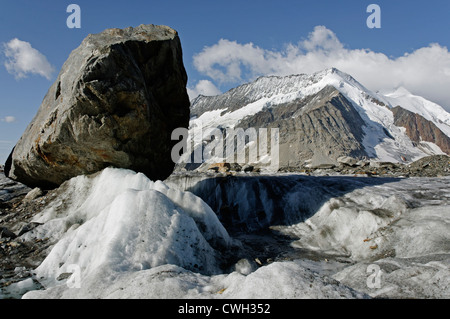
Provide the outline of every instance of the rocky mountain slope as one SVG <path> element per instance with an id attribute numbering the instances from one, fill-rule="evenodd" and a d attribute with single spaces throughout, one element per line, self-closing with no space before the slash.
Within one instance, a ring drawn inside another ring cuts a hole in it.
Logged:
<path id="1" fill-rule="evenodd" d="M 266 108 L 252 116 L 243 119 L 235 126 L 245 128 L 256 127 L 278 128 L 280 132 L 280 167 L 300 167 L 303 163 L 311 158 L 322 163 L 332 162 L 341 156 L 347 155 L 357 158 L 368 157 L 363 145 L 364 133 L 361 125 L 364 121 L 348 100 L 336 89 L 332 86 L 327 86 L 316 94 L 279 105 L 275 108 Z"/>
<path id="2" fill-rule="evenodd" d="M 429 142 L 438 146 L 445 154 L 450 154 L 450 137 L 441 131 L 433 122 L 426 119 L 419 114 L 406 110 L 399 106 L 397 106 L 392 109 L 394 116 L 394 124 L 400 127 L 405 127 L 407 136 L 417 145 L 420 146 L 422 142 Z"/>
<path id="3" fill-rule="evenodd" d="M 297 167 L 306 163 L 314 165 L 337 163 L 336 159 L 344 155 L 360 159 L 370 159 L 393 162 L 410 162 L 429 155 L 448 153 L 447 140 L 450 135 L 450 114 L 438 105 L 419 97 L 408 94 L 403 90 L 394 94 L 384 95 L 370 91 L 349 75 L 333 68 L 310 75 L 293 75 L 285 77 L 271 76 L 258 78 L 254 82 L 242 85 L 218 96 L 200 96 L 192 101 L 191 112 L 191 130 L 200 123 L 205 131 L 215 127 L 223 129 L 242 127 L 268 128 L 277 127 L 280 132 L 280 166 Z M 419 122 L 429 121 L 429 125 L 415 125 L 416 132 L 413 136 L 406 122 L 400 119 L 397 106 L 414 113 Z"/>

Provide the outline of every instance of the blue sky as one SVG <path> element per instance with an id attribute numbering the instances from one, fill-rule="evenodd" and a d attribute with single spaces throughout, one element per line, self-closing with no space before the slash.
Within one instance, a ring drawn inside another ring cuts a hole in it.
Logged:
<path id="1" fill-rule="evenodd" d="M 179 32 L 183 48 L 184 62 L 189 78 L 188 87 L 191 95 L 220 93 L 263 74 L 309 73 L 326 67 L 336 66 L 351 74 L 371 89 L 386 89 L 401 85 L 416 94 L 422 95 L 450 109 L 450 102 L 446 105 L 450 82 L 450 58 L 448 52 L 450 45 L 450 0 L 415 1 L 353 0 L 339 1 L 265 0 L 169 1 L 135 0 L 119 1 L 49 0 L 45 1 L 3 0 L 0 4 L 0 162 L 4 162 L 11 149 L 35 114 L 42 100 L 71 51 L 76 48 L 89 33 L 97 33 L 111 27 L 120 28 L 142 24 L 161 24 L 170 26 Z M 18 39 L 21 46 L 38 53 L 42 59 L 32 60 L 41 65 L 41 72 L 7 70 L 5 63 L 11 62 L 6 49 L 13 39 Z M 67 6 L 73 2 L 81 7 L 81 29 L 69 29 L 66 24 Z M 373 2 L 381 7 L 381 29 L 369 29 L 366 24 L 367 6 Z M 376 72 L 367 65 L 379 65 Z M 439 71 L 440 77 L 430 76 Z M 45 59 L 47 69 L 42 64 Z M 389 72 L 396 70 L 395 76 Z"/>

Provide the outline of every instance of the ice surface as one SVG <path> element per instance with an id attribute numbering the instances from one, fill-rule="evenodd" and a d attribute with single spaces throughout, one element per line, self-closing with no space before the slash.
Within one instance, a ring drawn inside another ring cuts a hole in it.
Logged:
<path id="1" fill-rule="evenodd" d="M 98 269 L 107 268 L 117 271 L 128 271 L 145 269 L 165 264 L 175 264 L 190 269 L 199 268 L 199 270 L 208 273 L 218 272 L 215 262 L 215 253 L 200 232 L 193 219 L 162 194 L 153 190 L 141 191 L 129 190 L 120 195 L 105 209 L 97 216 L 87 221 L 63 237 L 36 271 L 38 275 L 48 278 L 58 278 L 58 272 L 65 272 L 65 266 L 75 264 L 81 267 L 82 274 L 88 275 Z"/>
<path id="2" fill-rule="evenodd" d="M 362 262 L 344 269 L 333 276 L 337 280 L 358 290 L 366 293 L 373 297 L 384 298 L 441 298 L 448 299 L 450 296 L 450 259 L 448 254 L 444 255 L 436 255 L 425 258 L 387 258 L 372 262 Z"/>
<path id="3" fill-rule="evenodd" d="M 27 278 L 27 279 L 14 283 L 0 290 L 0 300 L 6 298 L 11 299 L 15 299 L 20 298 L 26 293 L 34 290 L 39 289 L 39 285 L 38 285 L 34 282 L 32 278 Z"/>
<path id="4" fill-rule="evenodd" d="M 24 235 L 33 238 L 49 237 L 56 242 L 47 257 L 35 271 L 37 279 L 46 289 L 28 292 L 23 298 L 272 298 L 360 298 L 364 296 L 330 278 L 309 270 L 297 262 L 276 262 L 258 269 L 248 261 L 239 261 L 231 274 L 221 274 L 219 250 L 230 248 L 234 241 L 230 238 L 212 210 L 199 198 L 191 193 L 171 188 L 161 182 L 152 182 L 142 175 L 126 170 L 109 168 L 91 177 L 81 176 L 70 180 L 61 187 L 47 209 L 34 219 L 44 224 Z"/>
<path id="5" fill-rule="evenodd" d="M 380 297 L 448 298 L 450 255 L 450 178 L 416 178 L 400 179 L 336 177 L 319 177 L 295 175 L 270 175 L 233 177 L 225 180 L 202 176 L 172 178 L 166 182 L 152 182 L 143 175 L 127 170 L 107 169 L 93 176 L 73 178 L 61 187 L 50 204 L 36 219 L 44 224 L 23 235 L 32 238 L 50 237 L 55 243 L 44 262 L 37 268 L 35 276 L 47 289 L 27 292 L 23 298 L 348 298 Z M 228 198 L 227 205 L 239 204 L 241 222 L 253 225 L 258 211 L 263 206 L 271 220 L 266 226 L 277 232 L 291 236 L 291 251 L 316 251 L 319 257 L 311 261 L 299 252 L 286 260 L 282 258 L 258 266 L 250 257 L 240 260 L 226 270 L 221 265 L 224 252 L 241 247 L 228 234 L 213 211 L 199 196 L 186 192 L 185 188 L 197 189 L 200 196 L 212 197 L 210 190 L 220 198 Z M 374 266 L 381 270 L 380 285 L 374 288 L 368 283 Z M 38 288 L 29 281 L 21 284 L 25 291 Z M 275 198 L 281 206 L 273 205 Z"/>
<path id="6" fill-rule="evenodd" d="M 202 198 L 216 211 L 226 227 L 231 227 L 241 225 L 242 228 L 254 231 L 266 227 L 278 225 L 290 225 L 299 223 L 315 214 L 324 205 L 333 205 L 333 198 L 338 198 L 357 189 L 393 182 L 396 179 L 386 179 L 380 178 L 376 179 L 358 178 L 347 176 L 307 176 L 299 174 L 272 174 L 254 176 L 243 173 L 228 178 L 190 174 L 192 175 L 173 175 L 165 182 L 172 187 L 190 191 Z M 232 220 L 231 225 L 226 220 Z"/>
<path id="7" fill-rule="evenodd" d="M 145 175 L 128 170 L 108 168 L 92 177 L 79 176 L 68 181 L 61 186 L 59 194 L 47 209 L 36 215 L 33 221 L 45 224 L 25 236 L 35 236 L 39 238 L 50 237 L 57 240 L 72 227 L 74 228 L 96 216 L 103 210 L 111 205 L 119 195 L 132 190 L 140 191 L 153 190 L 163 194 L 192 218 L 199 224 L 205 238 L 213 240 L 219 239 L 226 245 L 230 244 L 230 239 L 225 229 L 220 223 L 212 209 L 199 198 L 191 193 L 172 189 L 160 181 L 152 182 Z"/>
<path id="8" fill-rule="evenodd" d="M 207 276 L 192 272 L 174 265 L 165 265 L 142 271 L 120 273 L 113 276 L 105 271 L 98 273 L 95 278 L 84 283 L 78 288 L 68 289 L 62 285 L 54 287 L 44 291 L 35 291 L 27 293 L 23 298 L 108 298 L 139 299 L 160 298 L 179 299 L 183 298 L 196 299 L 206 298 L 211 299 L 216 298 L 242 299 L 293 298 L 341 298 L 366 298 L 367 296 L 348 287 L 327 276 L 322 276 L 305 268 L 296 262 L 275 262 L 266 267 L 262 267 L 246 276 L 238 272 L 221 275 Z"/>
<path id="9" fill-rule="evenodd" d="M 316 262 L 301 260 L 301 266 L 323 273 L 324 267 L 330 267 L 325 273 L 351 287 L 375 297 L 381 297 L 445 298 L 449 292 L 448 280 L 438 279 L 448 275 L 450 250 L 450 178 L 360 178 L 337 176 L 321 177 L 279 174 L 272 176 L 246 177 L 234 177 L 226 180 L 194 176 L 171 176 L 169 184 L 188 188 L 212 204 L 222 201 L 225 190 L 229 201 L 224 204 L 238 212 L 241 218 L 254 227 L 255 213 L 261 209 L 260 202 L 277 202 L 265 215 L 275 217 L 270 224 L 270 229 L 295 238 L 291 244 L 294 249 L 312 250 L 321 253 L 325 253 L 337 259 L 351 260 L 352 266 L 320 261 Z M 385 273 L 380 289 L 370 289 L 366 282 L 370 275 L 366 269 L 373 263 L 378 264 Z M 400 265 L 394 273 L 389 270 L 393 263 Z M 240 205 L 243 198 L 247 199 L 247 205 Z"/>
<path id="10" fill-rule="evenodd" d="M 70 273 L 70 269 L 74 264 L 78 267 L 82 284 L 97 277 L 99 272 L 113 273 L 132 272 L 168 264 L 172 264 L 207 274 L 220 273 L 218 262 L 220 258 L 215 248 L 224 249 L 230 246 L 231 239 L 211 209 L 199 198 L 192 194 L 170 189 L 161 182 L 152 182 L 143 175 L 131 171 L 111 168 L 105 170 L 93 177 L 77 177 L 66 183 L 60 190 L 60 194 L 49 207 L 36 217 L 36 222 L 45 223 L 25 236 L 49 237 L 56 242 L 48 256 L 36 270 L 36 274 L 44 286 L 49 287 L 57 285 L 61 274 Z"/>
<path id="11" fill-rule="evenodd" d="M 324 251 L 335 254 L 349 256 L 356 260 L 361 260 L 374 257 L 381 254 L 390 254 L 394 252 L 397 257 L 408 258 L 431 254 L 450 253 L 450 208 L 447 189 L 450 183 L 450 178 L 435 179 L 427 185 L 421 178 L 410 178 L 374 186 L 367 186 L 355 190 L 337 198 L 332 198 L 321 207 L 316 214 L 304 222 L 298 224 L 276 228 L 282 231 L 301 238 L 293 244 L 298 247 Z"/>
<path id="12" fill-rule="evenodd" d="M 316 214 L 304 222 L 293 225 L 275 227 L 280 231 L 300 238 L 293 243 L 294 247 L 310 249 L 351 258 L 356 264 L 337 273 L 333 277 L 342 283 L 374 297 L 397 298 L 448 298 L 450 291 L 450 210 L 449 192 L 450 178 L 423 179 L 419 178 L 412 178 L 384 184 L 357 189 L 338 198 L 334 198 L 326 202 Z M 377 265 L 381 271 L 379 287 L 373 287 L 369 282 L 371 275 L 369 266 Z"/>

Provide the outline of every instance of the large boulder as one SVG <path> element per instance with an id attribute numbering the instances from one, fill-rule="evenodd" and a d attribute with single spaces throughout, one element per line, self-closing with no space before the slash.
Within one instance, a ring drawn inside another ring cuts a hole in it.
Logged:
<path id="1" fill-rule="evenodd" d="M 13 150 L 5 166 L 6 175 L 29 186 L 49 188 L 57 186 L 66 180 L 78 175 L 93 173 L 109 166 L 131 169 L 146 174 L 151 180 L 164 179 L 170 175 L 174 167 L 171 157 L 171 148 L 177 142 L 171 140 L 171 132 L 177 127 L 188 127 L 190 102 L 186 91 L 187 75 L 183 64 L 181 44 L 176 31 L 166 26 L 142 25 L 136 28 L 108 29 L 101 33 L 87 36 L 79 47 L 72 52 L 64 64 L 58 77 L 47 93 L 36 115 Z"/>

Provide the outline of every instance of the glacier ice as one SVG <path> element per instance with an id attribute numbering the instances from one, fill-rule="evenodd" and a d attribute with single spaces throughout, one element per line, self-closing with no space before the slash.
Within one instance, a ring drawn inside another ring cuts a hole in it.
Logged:
<path id="1" fill-rule="evenodd" d="M 217 211 L 223 211 L 222 207 L 233 207 L 234 221 L 244 221 L 248 223 L 246 229 L 255 231 L 261 227 L 269 227 L 272 231 L 292 237 L 290 244 L 294 251 L 314 251 L 323 255 L 321 261 L 313 265 L 298 253 L 292 258 L 300 258 L 304 266 L 327 274 L 347 285 L 375 297 L 447 298 L 449 289 L 448 281 L 441 279 L 450 273 L 450 178 L 365 178 L 338 176 L 306 176 L 294 174 L 280 174 L 269 176 L 199 177 L 194 174 L 190 176 L 170 176 L 168 183 L 181 189 L 188 189 L 204 199 Z M 369 289 L 366 281 L 370 275 L 367 271 L 368 267 L 375 263 L 385 272 L 380 289 Z M 273 218 L 266 223 L 254 223 L 258 218 L 257 213 L 263 206 L 268 210 L 265 215 Z M 341 260 L 349 264 L 343 267 L 335 265 L 331 268 L 333 260 Z M 396 262 L 399 268 L 396 272 L 389 271 Z M 266 205 L 272 202 L 277 205 Z M 240 203 L 245 200 L 245 205 Z"/>
<path id="2" fill-rule="evenodd" d="M 93 177 L 80 176 L 69 181 L 62 187 L 60 196 L 55 199 L 52 205 L 37 216 L 35 221 L 44 224 L 26 235 L 39 238 L 51 237 L 56 243 L 46 258 L 36 270 L 36 274 L 44 286 L 51 287 L 59 284 L 58 279 L 60 275 L 67 272 L 67 267 L 75 264 L 79 267 L 82 282 L 98 276 L 98 271 L 116 273 L 143 270 L 167 264 L 173 264 L 207 274 L 220 273 L 220 268 L 218 264 L 219 256 L 215 248 L 224 249 L 231 245 L 231 239 L 211 209 L 199 198 L 190 193 L 170 189 L 161 182 L 152 182 L 143 175 L 130 171 L 110 168 L 105 170 Z"/>
<path id="3" fill-rule="evenodd" d="M 223 227 L 214 213 L 201 199 L 191 193 L 171 188 L 161 182 L 152 182 L 142 175 L 128 170 L 108 168 L 98 174 L 74 178 L 64 184 L 48 207 L 35 218 L 43 225 L 24 235 L 33 238 L 51 237 L 55 243 L 46 258 L 36 270 L 36 277 L 46 289 L 32 291 L 25 294 L 23 298 L 227 298 L 361 298 L 365 296 L 327 276 L 323 276 L 308 270 L 297 262 L 275 262 L 257 269 L 250 261 L 239 261 L 231 273 L 222 273 L 219 264 L 221 250 L 229 248 L 236 244 Z"/>
<path id="4" fill-rule="evenodd" d="M 47 257 L 35 271 L 35 277 L 46 289 L 28 291 L 23 298 L 350 298 L 383 297 L 448 298 L 450 209 L 449 178 L 367 178 L 327 176 L 320 177 L 289 174 L 223 177 L 196 175 L 173 176 L 164 182 L 153 182 L 141 174 L 126 170 L 109 168 L 92 176 L 80 176 L 65 183 L 55 193 L 48 207 L 34 218 L 40 226 L 21 236 L 28 239 L 50 237 L 54 244 L 50 249 Z M 277 253 L 286 248 L 286 253 L 271 256 L 273 260 L 260 258 L 264 264 L 253 261 L 253 255 L 242 256 L 240 249 L 247 253 L 252 252 L 239 237 L 239 227 L 234 229 L 222 221 L 224 216 L 214 212 L 226 199 L 226 206 L 235 205 L 236 218 L 242 223 L 249 223 L 244 232 L 254 232 L 262 252 L 270 248 L 257 231 L 270 228 L 271 232 L 288 236 L 290 240 L 282 242 L 273 241 L 270 245 L 287 245 L 277 247 Z M 375 265 L 382 271 L 380 288 L 370 288 L 367 283 L 369 276 L 368 269 Z M 233 266 L 222 267 L 229 253 L 240 253 Z M 79 288 L 70 287 L 79 279 Z M 267 211 L 262 219 L 261 210 Z"/>
<path id="5" fill-rule="evenodd" d="M 314 299 L 324 299 L 328 298 L 337 299 L 368 298 L 367 294 L 361 293 L 340 283 L 331 277 L 312 272 L 296 262 L 276 262 L 260 268 L 248 275 L 244 275 L 238 272 L 227 274 L 208 276 L 190 271 L 175 265 L 168 264 L 141 271 L 113 274 L 106 271 L 99 272 L 96 276 L 85 282 L 77 289 L 69 289 L 63 285 L 55 286 L 43 291 L 41 290 L 32 291 L 24 295 L 24 299 L 55 298 L 67 298 L 74 299 L 78 298 L 125 299 L 153 299 L 157 298 L 172 299 L 254 299 L 275 299 L 279 298 Z"/>

